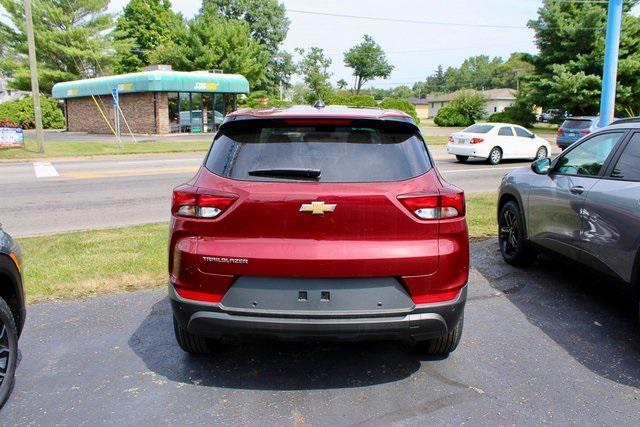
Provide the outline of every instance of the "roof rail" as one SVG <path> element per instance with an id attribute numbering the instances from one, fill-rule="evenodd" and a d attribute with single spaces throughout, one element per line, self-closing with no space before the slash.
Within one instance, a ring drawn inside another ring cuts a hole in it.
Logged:
<path id="1" fill-rule="evenodd" d="M 640 123 L 640 117 L 631 117 L 627 118 L 619 119 L 613 121 L 610 125 L 614 125 L 630 123 Z"/>

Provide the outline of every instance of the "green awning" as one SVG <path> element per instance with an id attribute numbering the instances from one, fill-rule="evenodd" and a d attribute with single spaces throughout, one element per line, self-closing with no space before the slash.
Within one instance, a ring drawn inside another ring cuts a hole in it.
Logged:
<path id="1" fill-rule="evenodd" d="M 113 89 L 117 88 L 120 94 L 143 92 L 200 92 L 223 93 L 249 93 L 249 83 L 244 76 L 236 74 L 220 74 L 204 72 L 159 71 L 159 70 L 125 74 L 58 83 L 53 86 L 52 93 L 53 98 L 62 99 L 84 97 L 95 95 L 111 95 Z"/>

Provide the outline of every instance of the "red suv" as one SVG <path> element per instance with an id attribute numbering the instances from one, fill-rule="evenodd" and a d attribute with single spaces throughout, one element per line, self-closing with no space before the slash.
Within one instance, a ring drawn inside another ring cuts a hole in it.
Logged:
<path id="1" fill-rule="evenodd" d="M 208 352 L 223 337 L 246 335 L 290 338 L 369 339 L 408 339 L 428 354 L 447 354 L 455 349 L 461 337 L 469 267 L 468 235 L 463 191 L 445 182 L 437 170 L 417 126 L 408 115 L 397 111 L 340 107 L 293 107 L 268 110 L 242 110 L 229 115 L 221 126 L 202 167 L 191 181 L 173 190 L 169 257 L 170 293 L 177 341 L 183 350 L 192 353 Z"/>

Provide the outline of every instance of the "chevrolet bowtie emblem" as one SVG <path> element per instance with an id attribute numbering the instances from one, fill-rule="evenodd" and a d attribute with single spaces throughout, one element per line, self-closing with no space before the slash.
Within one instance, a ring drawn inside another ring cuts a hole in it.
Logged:
<path id="1" fill-rule="evenodd" d="M 301 212 L 310 212 L 314 215 L 320 215 L 326 212 L 334 212 L 335 208 L 336 208 L 336 204 L 326 204 L 322 201 L 315 202 L 311 202 L 310 204 L 302 204 L 299 210 Z"/>

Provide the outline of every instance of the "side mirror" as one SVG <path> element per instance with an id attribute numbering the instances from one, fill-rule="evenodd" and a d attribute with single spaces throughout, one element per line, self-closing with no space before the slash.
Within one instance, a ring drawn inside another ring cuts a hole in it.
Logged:
<path id="1" fill-rule="evenodd" d="M 546 175 L 549 173 L 551 166 L 551 159 L 547 157 L 547 158 L 540 159 L 535 161 L 531 164 L 531 169 L 537 174 L 542 175 Z"/>

